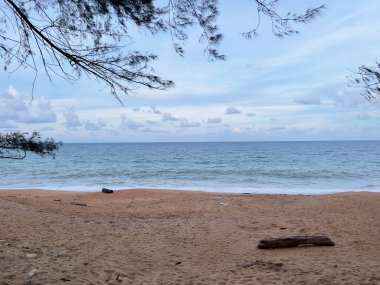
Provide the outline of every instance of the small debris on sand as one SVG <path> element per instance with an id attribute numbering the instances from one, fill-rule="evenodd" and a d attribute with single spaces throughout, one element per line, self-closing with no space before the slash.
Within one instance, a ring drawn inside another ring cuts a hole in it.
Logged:
<path id="1" fill-rule="evenodd" d="M 36 275 L 38 271 L 39 270 L 35 268 L 33 269 L 29 272 L 25 275 L 30 278 Z"/>
<path id="2" fill-rule="evenodd" d="M 57 256 L 62 257 L 66 256 L 67 255 L 67 251 L 65 250 L 61 251 L 57 254 Z"/>
<path id="3" fill-rule="evenodd" d="M 33 258 L 37 257 L 37 254 L 35 253 L 27 253 L 26 256 L 28 258 Z"/>
<path id="4" fill-rule="evenodd" d="M 245 268 L 249 268 L 257 266 L 265 267 L 269 269 L 276 270 L 283 266 L 283 263 L 279 262 L 275 262 L 267 261 L 259 259 L 254 261 L 246 262 L 240 265 L 240 267 Z"/>
<path id="5" fill-rule="evenodd" d="M 78 206 L 87 206 L 87 204 L 80 202 L 74 201 L 70 203 L 70 204 Z"/>

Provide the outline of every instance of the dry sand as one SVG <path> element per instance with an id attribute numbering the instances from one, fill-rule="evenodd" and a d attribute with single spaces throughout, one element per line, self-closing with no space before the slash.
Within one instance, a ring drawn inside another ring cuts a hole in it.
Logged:
<path id="1" fill-rule="evenodd" d="M 0 284 L 221 284 L 380 284 L 380 193 L 349 193 L 320 196 L 282 195 L 247 195 L 155 190 L 137 190 L 119 191 L 113 194 L 27 190 L 7 191 L 0 191 Z M 255 248 L 261 238 L 294 235 L 309 235 L 326 234 L 336 243 L 336 247 L 306 247 L 286 249 L 262 250 Z M 84 203 L 89 206 L 72 205 L 73 201 Z"/>

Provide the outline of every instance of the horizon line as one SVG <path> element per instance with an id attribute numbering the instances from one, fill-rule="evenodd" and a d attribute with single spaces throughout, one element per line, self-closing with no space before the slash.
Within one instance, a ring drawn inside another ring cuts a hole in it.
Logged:
<path id="1" fill-rule="evenodd" d="M 135 144 L 140 143 L 142 144 L 147 143 L 145 144 L 154 143 L 261 143 L 266 142 L 270 143 L 275 142 L 373 142 L 380 141 L 380 139 L 357 139 L 341 140 L 337 139 L 339 140 L 271 140 L 265 140 L 249 141 L 251 140 L 243 141 L 207 141 L 133 141 L 127 142 L 129 141 L 124 141 L 116 142 L 118 141 L 92 142 L 91 141 L 77 142 L 73 141 L 63 142 L 65 144 L 107 144 L 105 143 L 112 144 Z"/>

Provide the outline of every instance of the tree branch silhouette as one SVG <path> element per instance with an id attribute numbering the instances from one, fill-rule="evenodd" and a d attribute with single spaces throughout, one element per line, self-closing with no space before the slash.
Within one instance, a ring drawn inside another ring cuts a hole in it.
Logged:
<path id="1" fill-rule="evenodd" d="M 225 55 L 220 53 L 218 47 L 223 38 L 217 23 L 219 5 L 217 0 L 170 0 L 161 6 L 152 0 L 80 0 L 0 0 L 0 57 L 4 59 L 5 70 L 15 61 L 18 65 L 12 72 L 22 67 L 34 69 L 35 75 L 33 86 L 41 67 L 51 82 L 56 76 L 73 83 L 84 75 L 97 80 L 109 88 L 111 94 L 121 102 L 120 94 L 129 94 L 141 86 L 153 89 L 165 90 L 174 86 L 172 80 L 166 80 L 155 74 L 152 64 L 158 58 L 155 54 L 133 50 L 131 46 L 133 42 L 132 31 L 138 30 L 147 31 L 154 35 L 158 32 L 169 32 L 176 53 L 183 57 L 189 29 L 195 25 L 201 28 L 199 39 L 205 43 L 205 51 L 210 61 L 225 60 Z M 273 35 L 280 38 L 299 32 L 290 24 L 305 24 L 313 20 L 324 12 L 325 6 L 308 9 L 304 14 L 288 13 L 282 16 L 278 11 L 279 0 L 255 0 L 258 18 L 257 25 L 250 31 L 243 33 L 243 37 L 250 38 L 258 32 L 262 15 L 271 19 Z"/>

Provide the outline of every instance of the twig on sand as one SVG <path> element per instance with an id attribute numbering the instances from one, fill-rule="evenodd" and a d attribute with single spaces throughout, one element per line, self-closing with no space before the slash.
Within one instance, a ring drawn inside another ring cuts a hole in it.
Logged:
<path id="1" fill-rule="evenodd" d="M 70 203 L 70 204 L 78 206 L 87 206 L 87 204 L 80 202 L 74 201 Z"/>

